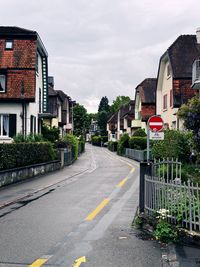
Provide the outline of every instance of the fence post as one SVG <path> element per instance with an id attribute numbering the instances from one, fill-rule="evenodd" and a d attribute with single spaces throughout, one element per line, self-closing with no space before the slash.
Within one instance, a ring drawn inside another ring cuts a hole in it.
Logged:
<path id="1" fill-rule="evenodd" d="M 64 168 L 64 149 L 62 148 L 59 149 L 60 153 L 60 158 L 61 164 L 61 168 Z"/>
<path id="2" fill-rule="evenodd" d="M 145 202 L 145 175 L 152 175 L 151 171 L 152 167 L 151 169 L 151 163 L 149 162 L 140 162 L 140 186 L 139 191 L 140 189 L 139 194 L 139 210 L 140 212 L 144 212 Z"/>

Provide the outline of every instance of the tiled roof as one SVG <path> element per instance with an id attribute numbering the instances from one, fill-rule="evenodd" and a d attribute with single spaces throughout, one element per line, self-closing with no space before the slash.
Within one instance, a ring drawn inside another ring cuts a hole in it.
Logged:
<path id="1" fill-rule="evenodd" d="M 0 36 L 3 35 L 37 35 L 37 32 L 35 31 L 29 30 L 22 28 L 14 26 L 0 26 Z"/>
<path id="2" fill-rule="evenodd" d="M 166 52 L 161 58 L 167 53 L 168 54 L 172 69 L 173 77 L 174 78 L 191 78 L 192 76 L 192 65 L 195 59 L 199 57 L 200 55 L 200 44 L 197 44 L 197 42 L 196 35 L 180 35 L 175 41 L 167 50 Z"/>
<path id="3" fill-rule="evenodd" d="M 136 92 L 139 92 L 140 97 L 143 104 L 151 104 L 155 103 L 156 99 L 155 100 L 156 91 L 157 79 L 155 78 L 148 78 L 146 79 L 136 87 Z"/>

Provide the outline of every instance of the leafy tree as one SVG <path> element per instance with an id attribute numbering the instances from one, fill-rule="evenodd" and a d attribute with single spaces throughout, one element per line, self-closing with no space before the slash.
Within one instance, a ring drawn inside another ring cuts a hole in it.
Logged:
<path id="1" fill-rule="evenodd" d="M 98 123 L 100 130 L 100 135 L 103 136 L 107 135 L 107 124 L 108 116 L 108 112 L 104 111 L 102 111 L 98 113 Z"/>
<path id="2" fill-rule="evenodd" d="M 110 106 L 109 105 L 109 101 L 107 97 L 105 96 L 106 97 L 102 97 L 98 108 L 98 112 L 100 112 L 104 111 L 109 112 Z"/>
<path id="3" fill-rule="evenodd" d="M 87 110 L 85 109 L 83 105 L 77 104 L 76 104 L 73 109 L 73 121 L 74 131 L 74 135 L 78 136 L 83 135 L 83 136 L 85 135 L 87 126 L 88 120 Z"/>
<path id="4" fill-rule="evenodd" d="M 196 96 L 189 100 L 187 104 L 182 105 L 178 112 L 178 117 L 184 121 L 184 125 L 186 128 L 187 129 L 192 131 L 194 142 L 196 148 L 199 153 L 200 151 L 200 99 L 197 97 L 199 96 Z"/>
<path id="5" fill-rule="evenodd" d="M 113 103 L 110 108 L 111 112 L 111 113 L 115 113 L 121 106 L 126 104 L 129 103 L 130 99 L 130 97 L 126 96 L 117 96 L 117 97 L 113 102 Z"/>

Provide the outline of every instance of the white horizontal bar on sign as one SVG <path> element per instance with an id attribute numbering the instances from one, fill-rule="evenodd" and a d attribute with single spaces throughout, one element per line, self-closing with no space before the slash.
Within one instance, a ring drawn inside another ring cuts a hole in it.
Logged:
<path id="1" fill-rule="evenodd" d="M 164 124 L 161 122 L 150 122 L 149 125 L 162 126 Z"/>

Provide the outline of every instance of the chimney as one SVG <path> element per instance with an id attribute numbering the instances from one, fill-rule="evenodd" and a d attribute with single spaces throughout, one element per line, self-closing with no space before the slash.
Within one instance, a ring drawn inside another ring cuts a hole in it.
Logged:
<path id="1" fill-rule="evenodd" d="M 198 27 L 196 31 L 196 33 L 197 43 L 200 44 L 200 27 Z"/>
<path id="2" fill-rule="evenodd" d="M 48 76 L 48 83 L 54 90 L 54 77 L 52 76 Z"/>

